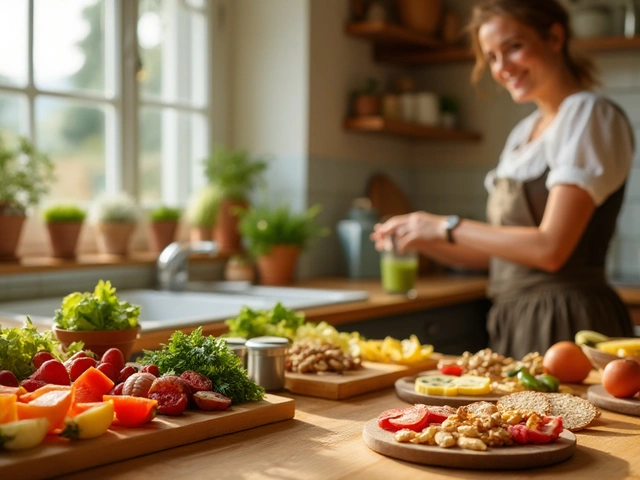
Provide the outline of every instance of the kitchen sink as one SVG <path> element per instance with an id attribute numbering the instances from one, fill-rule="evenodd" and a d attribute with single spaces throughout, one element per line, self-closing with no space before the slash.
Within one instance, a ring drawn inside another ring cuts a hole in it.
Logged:
<path id="1" fill-rule="evenodd" d="M 280 287 L 253 286 L 242 282 L 218 282 L 216 283 L 190 283 L 188 287 L 191 291 L 179 292 L 151 290 L 124 290 L 116 292 L 120 299 L 141 306 L 140 324 L 143 331 L 150 331 L 220 322 L 237 315 L 243 305 L 255 309 L 269 309 L 279 302 L 292 309 L 300 309 L 363 300 L 368 297 L 367 292 Z M 22 321 L 27 314 L 37 326 L 50 327 L 55 310 L 61 307 L 61 297 L 0 303 L 0 325 L 12 321 Z"/>

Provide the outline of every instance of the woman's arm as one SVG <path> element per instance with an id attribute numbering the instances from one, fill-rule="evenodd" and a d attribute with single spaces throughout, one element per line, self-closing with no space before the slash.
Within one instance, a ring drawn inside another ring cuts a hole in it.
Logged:
<path id="1" fill-rule="evenodd" d="M 564 265 L 576 247 L 595 209 L 595 203 L 587 192 L 578 186 L 561 184 L 552 187 L 540 227 L 496 226 L 472 220 L 463 220 L 453 233 L 455 244 L 446 243 L 445 217 L 419 212 L 392 218 L 384 224 L 377 226 L 372 238 L 376 241 L 376 246 L 380 248 L 384 237 L 390 234 L 396 234 L 398 249 L 415 248 L 435 259 L 443 261 L 450 265 L 476 266 L 481 264 L 486 265 L 490 257 L 494 256 L 550 272 L 556 271 Z"/>

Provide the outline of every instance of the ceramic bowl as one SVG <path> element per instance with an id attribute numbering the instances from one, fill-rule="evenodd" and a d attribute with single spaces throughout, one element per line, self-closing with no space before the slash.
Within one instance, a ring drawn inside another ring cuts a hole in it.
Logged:
<path id="1" fill-rule="evenodd" d="M 99 358 L 110 348 L 118 348 L 123 354 L 125 361 L 128 361 L 133 351 L 134 344 L 139 336 L 140 325 L 132 329 L 122 330 L 88 331 L 73 331 L 60 329 L 53 325 L 53 330 L 56 337 L 66 349 L 72 342 L 82 341 L 84 344 L 84 349 L 89 350 L 96 354 Z"/>
<path id="2" fill-rule="evenodd" d="M 580 346 L 587 357 L 588 357 L 592 364 L 595 368 L 602 369 L 610 362 L 617 359 L 624 358 L 629 358 L 639 363 L 640 363 L 640 357 L 621 357 L 601 351 L 596 348 L 585 345 Z"/>

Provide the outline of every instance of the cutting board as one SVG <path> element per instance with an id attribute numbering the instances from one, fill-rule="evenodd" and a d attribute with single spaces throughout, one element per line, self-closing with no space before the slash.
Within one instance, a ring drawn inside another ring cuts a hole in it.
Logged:
<path id="1" fill-rule="evenodd" d="M 624 414 L 635 416 L 640 416 L 640 398 L 623 399 L 614 397 L 607 392 L 602 385 L 591 385 L 587 391 L 587 399 L 597 406 L 604 409 Z"/>
<path id="2" fill-rule="evenodd" d="M 418 403 L 437 406 L 442 406 L 447 405 L 453 407 L 458 407 L 472 403 L 481 401 L 496 402 L 504 395 L 490 394 L 479 396 L 445 396 L 431 395 L 415 392 L 415 382 L 416 376 L 409 376 L 398 379 L 395 383 L 396 394 L 401 399 L 409 403 L 414 404 Z M 427 374 L 430 372 L 421 372 Z"/>
<path id="3" fill-rule="evenodd" d="M 414 210 L 411 204 L 402 190 L 385 174 L 375 174 L 370 179 L 367 186 L 367 195 L 371 201 L 372 206 L 378 214 L 379 218 L 383 221 L 392 216 L 409 213 Z"/>
<path id="4" fill-rule="evenodd" d="M 426 361 L 412 366 L 369 362 L 363 362 L 363 369 L 351 371 L 340 374 L 331 372 L 323 374 L 307 374 L 287 372 L 285 378 L 285 386 L 291 393 L 321 398 L 337 400 L 349 398 L 357 395 L 382 389 L 392 386 L 397 379 L 404 376 L 418 373 L 426 369 L 434 369 L 442 355 L 434 354 Z"/>
<path id="5" fill-rule="evenodd" d="M 446 448 L 408 443 L 399 443 L 394 440 L 394 433 L 378 428 L 377 419 L 373 419 L 366 423 L 363 430 L 363 439 L 366 445 L 376 452 L 397 459 L 427 465 L 467 469 L 513 470 L 535 468 L 555 464 L 566 460 L 574 453 L 576 446 L 576 438 L 574 434 L 564 430 L 555 442 L 544 445 L 516 445 L 508 447 L 490 448 L 484 452 L 461 449 L 457 447 Z"/>
<path id="6" fill-rule="evenodd" d="M 126 428 L 112 427 L 106 434 L 94 439 L 69 442 L 59 437 L 50 436 L 39 446 L 34 449 L 18 452 L 0 451 L 0 479 L 32 479 L 49 478 L 150 453 L 293 418 L 295 410 L 295 403 L 293 399 L 267 394 L 264 400 L 259 402 L 250 402 L 232 407 L 222 412 L 187 411 L 182 416 L 172 417 L 159 415 L 151 422 L 140 428 Z"/>

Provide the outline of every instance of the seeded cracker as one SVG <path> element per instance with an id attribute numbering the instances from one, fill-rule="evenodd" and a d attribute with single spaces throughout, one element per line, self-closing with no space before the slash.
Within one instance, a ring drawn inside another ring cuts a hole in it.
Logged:
<path id="1" fill-rule="evenodd" d="M 591 424 L 598 415 L 598 410 L 591 402 L 574 395 L 557 393 L 550 393 L 545 395 L 549 398 L 551 405 L 551 416 L 561 416 L 563 420 L 563 427 L 568 430 L 573 431 L 581 430 Z"/>
<path id="2" fill-rule="evenodd" d="M 540 392 L 528 391 L 523 391 L 510 394 L 503 397 L 497 402 L 498 408 L 504 410 L 513 409 L 529 411 L 533 411 L 540 415 L 549 415 L 551 411 L 551 403 L 546 394 Z"/>

